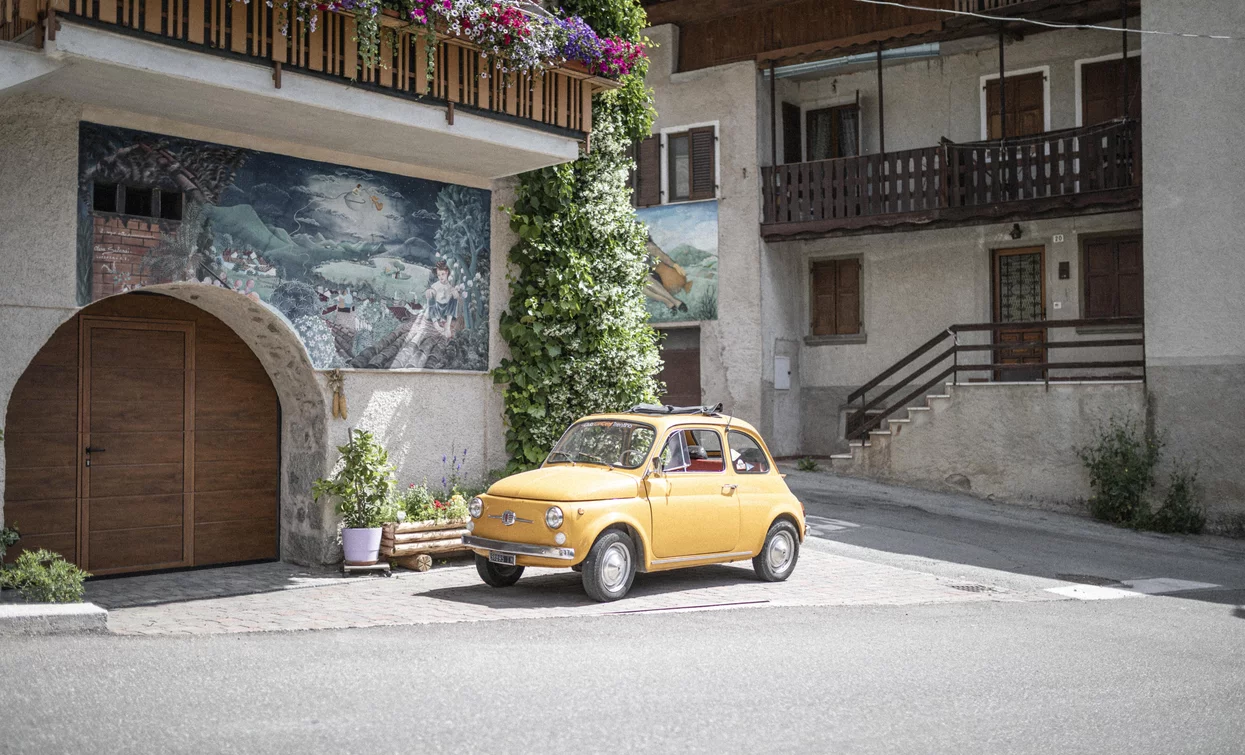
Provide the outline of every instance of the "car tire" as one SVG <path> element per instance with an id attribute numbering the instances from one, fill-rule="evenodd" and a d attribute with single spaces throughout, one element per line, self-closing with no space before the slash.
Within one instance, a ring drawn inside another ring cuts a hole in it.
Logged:
<path id="1" fill-rule="evenodd" d="M 524 566 L 505 566 L 492 563 L 486 556 L 475 554 L 475 562 L 477 571 L 482 580 L 491 587 L 500 588 L 512 586 L 519 580 L 524 571 Z"/>
<path id="2" fill-rule="evenodd" d="M 756 574 L 761 580 L 769 582 L 785 581 L 793 571 L 798 560 L 800 543 L 797 529 L 791 522 L 784 519 L 777 521 L 770 527 L 760 552 L 752 561 Z"/>
<path id="3" fill-rule="evenodd" d="M 632 585 L 636 571 L 636 548 L 630 537 L 618 530 L 608 530 L 594 543 L 583 563 L 582 578 L 584 588 L 589 597 L 598 602 L 610 602 L 624 597 Z"/>

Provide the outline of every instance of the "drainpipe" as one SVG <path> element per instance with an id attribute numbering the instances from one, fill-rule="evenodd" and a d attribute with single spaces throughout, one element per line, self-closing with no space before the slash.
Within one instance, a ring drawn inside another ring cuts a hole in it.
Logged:
<path id="1" fill-rule="evenodd" d="M 775 167 L 779 164 L 777 158 L 777 123 L 776 100 L 776 61 L 771 60 L 769 69 L 770 81 L 770 99 L 771 121 L 771 166 Z"/>
<path id="2" fill-rule="evenodd" d="M 1129 111 L 1130 86 L 1127 61 L 1129 49 L 1127 13 L 1127 0 L 1120 0 L 1121 16 L 1122 42 L 1121 77 L 1122 82 L 1121 97 L 1122 110 L 1121 117 L 1128 117 Z"/>

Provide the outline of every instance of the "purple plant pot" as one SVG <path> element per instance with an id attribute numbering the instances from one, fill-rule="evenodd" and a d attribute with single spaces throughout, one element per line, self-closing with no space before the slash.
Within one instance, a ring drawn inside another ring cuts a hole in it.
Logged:
<path id="1" fill-rule="evenodd" d="M 378 562 L 382 532 L 382 528 L 343 528 L 341 532 L 344 555 L 344 561 L 351 565 L 370 565 Z"/>

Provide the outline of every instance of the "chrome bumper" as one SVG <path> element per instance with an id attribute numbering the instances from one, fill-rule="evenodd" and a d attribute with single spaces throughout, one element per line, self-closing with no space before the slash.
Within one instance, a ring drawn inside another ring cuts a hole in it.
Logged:
<path id="1" fill-rule="evenodd" d="M 576 551 L 572 548 L 566 548 L 495 540 L 466 535 L 461 538 L 464 546 L 507 554 L 566 560 L 574 560 Z"/>

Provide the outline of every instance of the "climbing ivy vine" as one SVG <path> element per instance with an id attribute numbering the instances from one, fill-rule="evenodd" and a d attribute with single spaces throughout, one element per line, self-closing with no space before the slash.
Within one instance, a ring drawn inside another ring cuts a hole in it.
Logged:
<path id="1" fill-rule="evenodd" d="M 622 410 L 640 402 L 653 400 L 660 390 L 654 376 L 660 368 L 656 332 L 649 326 L 643 291 L 647 270 L 644 228 L 636 219 L 626 181 L 632 162 L 628 145 L 650 133 L 654 115 L 643 62 L 621 81 L 621 88 L 594 96 L 594 123 L 590 151 L 574 162 L 521 175 L 513 206 L 509 208 L 511 227 L 520 237 L 508 256 L 513 269 L 508 310 L 501 317 L 500 331 L 511 353 L 494 372 L 495 381 L 503 385 L 510 472 L 538 465 L 571 421 L 589 413 Z M 638 42 L 646 20 L 638 0 L 570 0 L 561 4 L 565 13 L 580 15 L 600 33 Z"/>

